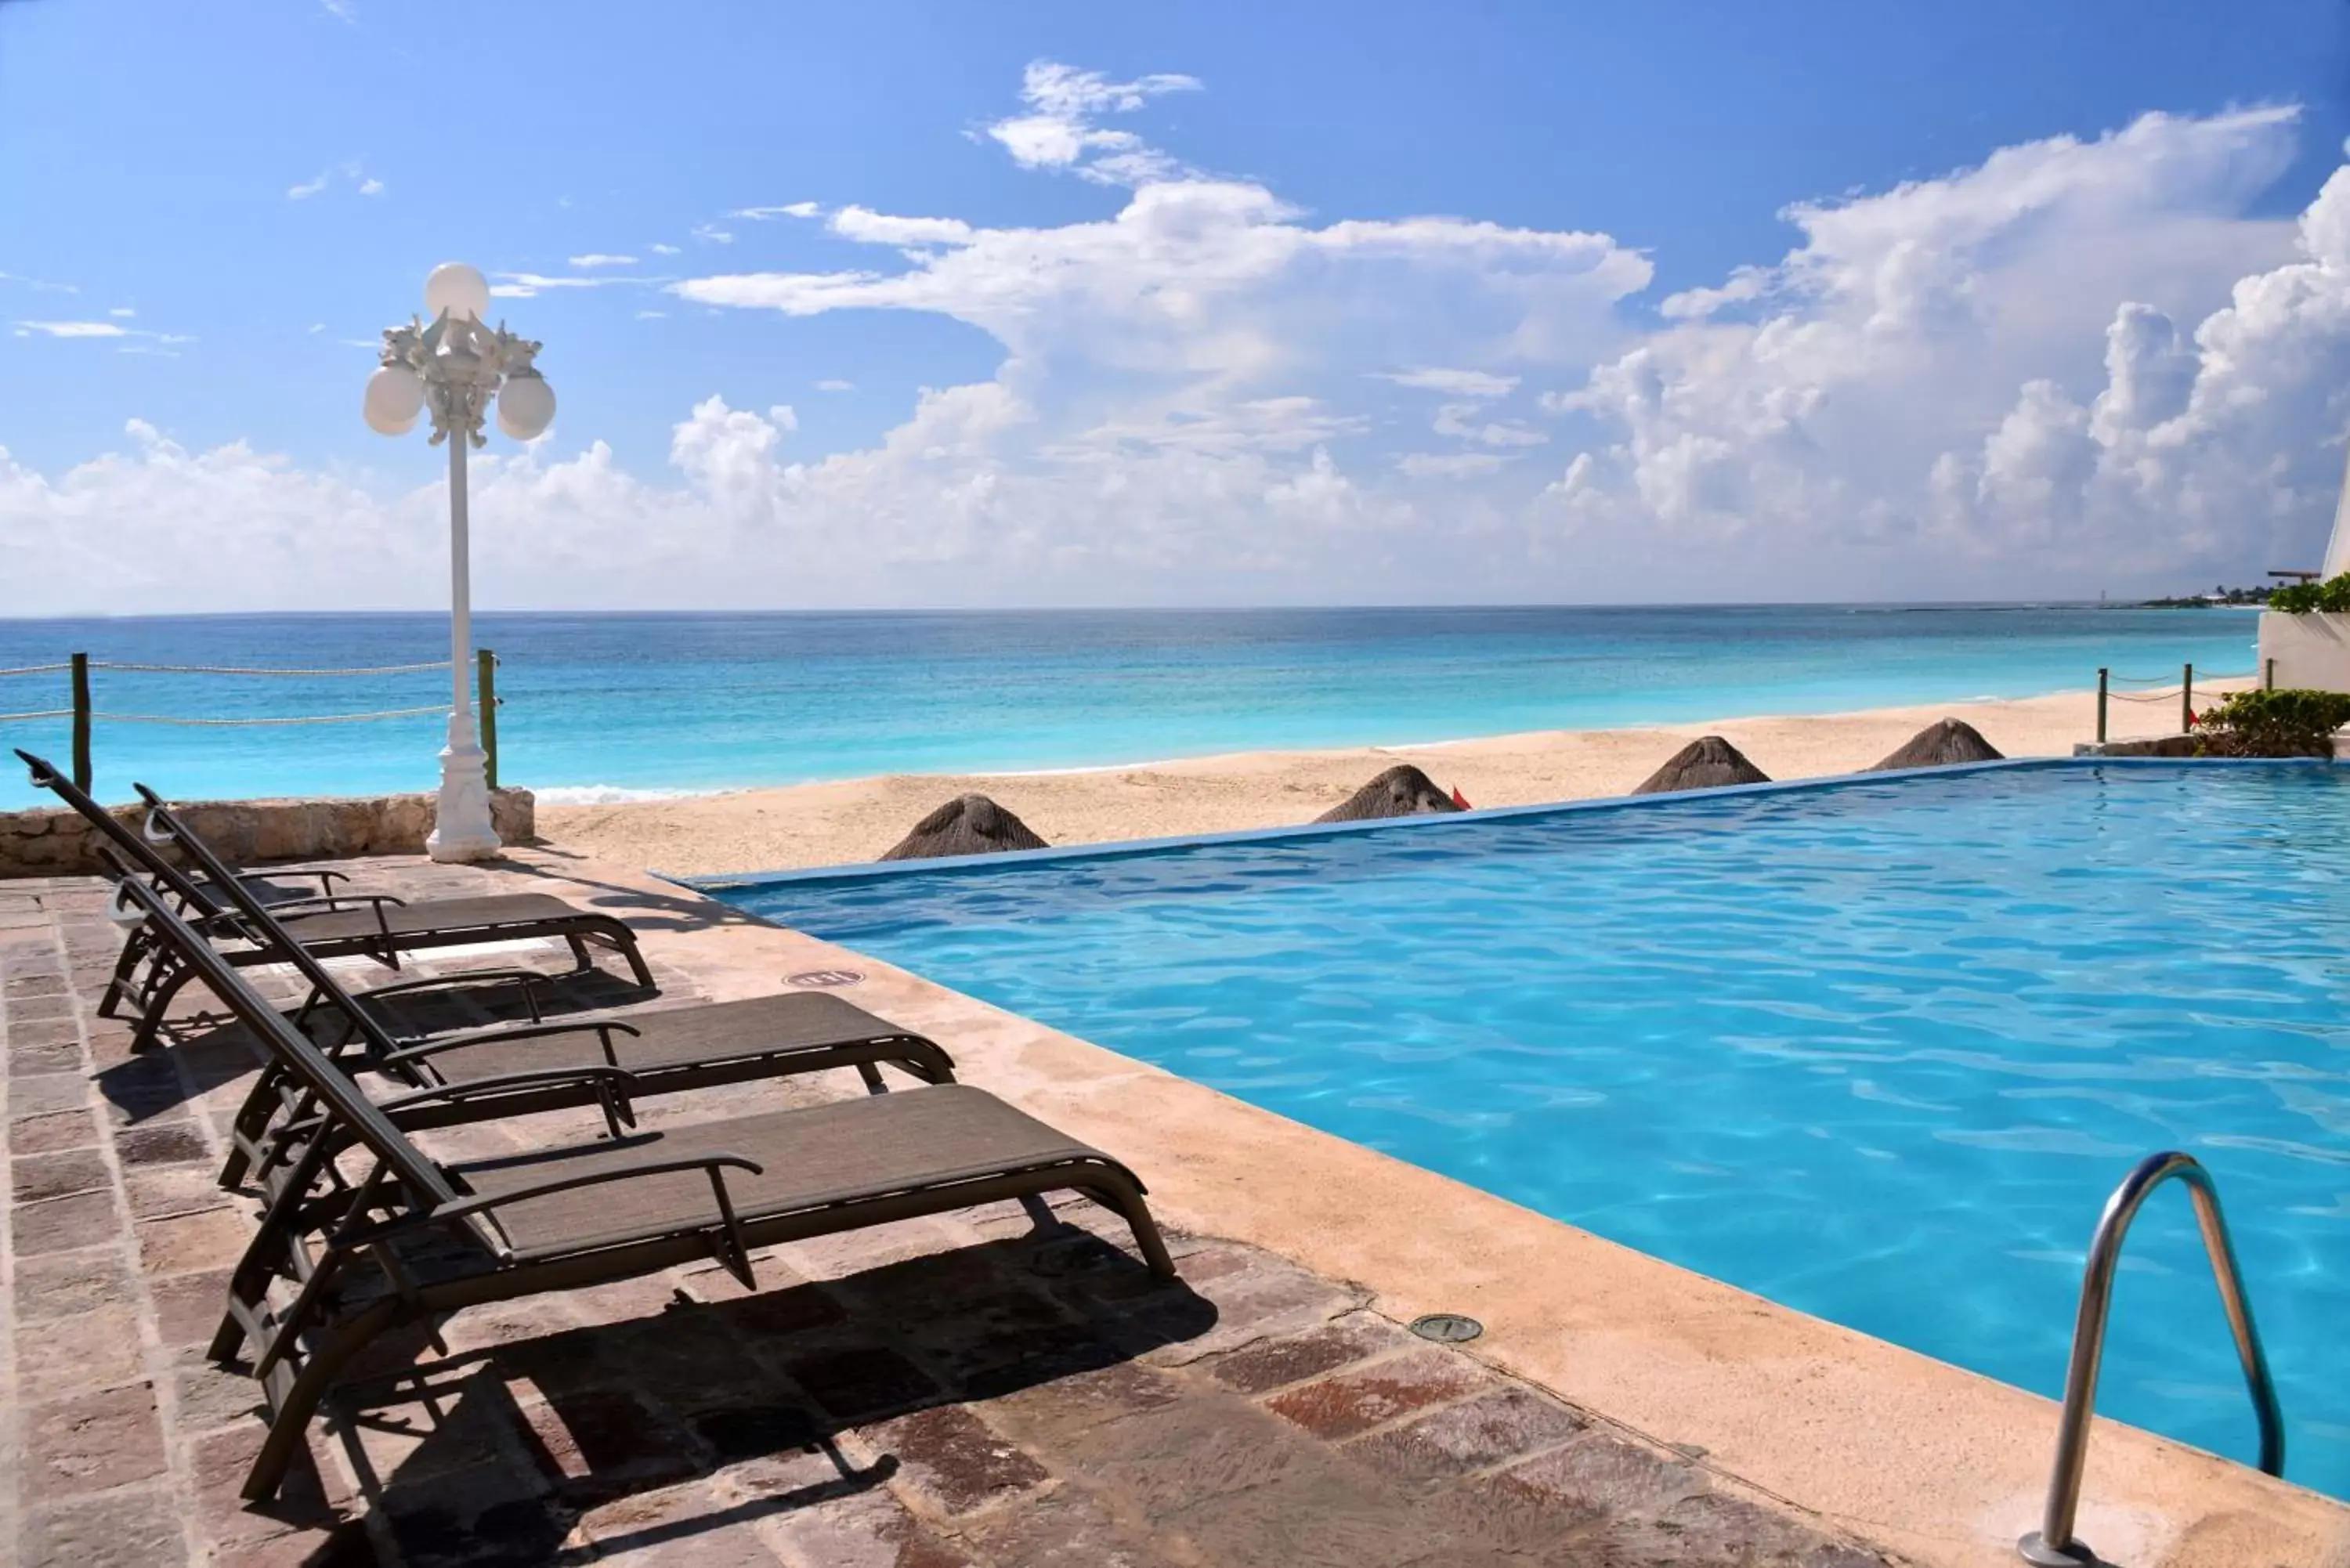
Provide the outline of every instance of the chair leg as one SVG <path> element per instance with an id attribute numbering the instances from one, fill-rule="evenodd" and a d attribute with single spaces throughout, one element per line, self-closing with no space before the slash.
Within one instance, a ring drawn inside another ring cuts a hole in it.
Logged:
<path id="1" fill-rule="evenodd" d="M 244 1145 L 258 1140 L 266 1131 L 271 1121 L 285 1109 L 282 1086 L 284 1080 L 283 1070 L 274 1062 L 263 1068 L 250 1094 L 232 1122 L 231 1148 L 219 1177 L 218 1185 L 224 1189 L 235 1189 L 251 1164 Z"/>
<path id="2" fill-rule="evenodd" d="M 1107 1170 L 1089 1174 L 1086 1184 L 1076 1189 L 1118 1212 L 1128 1223 L 1153 1276 L 1163 1281 L 1172 1281 L 1179 1277 L 1172 1259 L 1139 1189 L 1119 1172 Z"/>
<path id="3" fill-rule="evenodd" d="M 305 1447 L 308 1421 L 344 1366 L 400 1315 L 401 1304 L 395 1299 L 381 1302 L 335 1330 L 308 1357 L 281 1400 L 276 1401 L 267 1435 L 242 1488 L 242 1496 L 249 1501 L 263 1501 L 274 1497 L 292 1464 Z"/>
<path id="4" fill-rule="evenodd" d="M 139 1015 L 135 1023 L 130 1047 L 135 1054 L 155 1048 L 160 1025 L 177 992 L 193 974 L 185 965 L 174 963 L 166 968 L 160 954 L 139 999 Z"/>
<path id="5" fill-rule="evenodd" d="M 97 1010 L 99 1017 L 110 1018 L 118 1016 L 122 1001 L 130 989 L 130 976 L 149 950 L 143 928 L 128 933 L 109 984 Z"/>
<path id="6" fill-rule="evenodd" d="M 636 986 L 650 992 L 657 989 L 654 978 L 641 953 L 636 934 L 626 927 L 616 922 L 613 931 L 599 934 L 611 949 L 629 964 Z"/>

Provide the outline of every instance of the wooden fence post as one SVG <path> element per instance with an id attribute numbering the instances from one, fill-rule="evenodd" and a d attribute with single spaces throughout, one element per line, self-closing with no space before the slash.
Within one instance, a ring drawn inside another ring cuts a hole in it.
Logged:
<path id="1" fill-rule="evenodd" d="M 2107 725 L 2109 671 L 2108 667 L 2099 667 L 2097 673 L 2096 722 L 2095 736 L 2097 743 L 2102 744 L 2107 742 Z"/>
<path id="2" fill-rule="evenodd" d="M 90 691 L 88 657 L 86 652 L 75 652 L 70 655 L 72 698 L 72 773 L 77 787 L 87 794 L 91 788 L 92 774 L 91 746 L 92 704 Z"/>
<path id="3" fill-rule="evenodd" d="M 498 786 L 498 753 L 496 722 L 497 698 L 495 692 L 494 670 L 497 661 L 494 651 L 485 648 L 477 650 L 477 679 L 480 729 L 485 758 L 485 777 L 488 787 L 494 791 Z"/>

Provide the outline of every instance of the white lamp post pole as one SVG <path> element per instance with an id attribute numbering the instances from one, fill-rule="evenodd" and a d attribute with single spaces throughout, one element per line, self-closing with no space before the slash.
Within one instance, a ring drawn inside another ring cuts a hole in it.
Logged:
<path id="1" fill-rule="evenodd" d="M 369 426 L 390 436 L 407 432 L 422 411 L 432 413 L 433 443 L 450 444 L 452 629 L 452 703 L 434 826 L 426 849 L 438 861 L 472 861 L 494 857 L 501 846 L 492 820 L 484 756 L 478 742 L 469 681 L 471 653 L 467 447 L 486 445 L 484 420 L 494 399 L 502 431 L 525 441 L 542 434 L 554 416 L 554 395 L 532 362 L 541 345 L 481 325 L 490 296 L 480 273 L 460 264 L 443 264 L 427 279 L 426 306 L 432 318 L 385 330 L 380 367 L 368 382 L 364 411 Z"/>
<path id="2" fill-rule="evenodd" d="M 427 853 L 437 861 L 468 861 L 493 857 L 501 846 L 492 818 L 486 774 L 486 757 L 480 746 L 471 699 L 470 558 L 466 436 L 448 441 L 450 462 L 452 702 L 445 747 L 441 753 L 442 774 L 434 829 L 426 841 Z"/>

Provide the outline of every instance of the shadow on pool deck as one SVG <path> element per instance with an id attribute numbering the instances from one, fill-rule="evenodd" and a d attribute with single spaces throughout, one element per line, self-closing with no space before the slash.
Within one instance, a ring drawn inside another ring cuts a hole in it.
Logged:
<path id="1" fill-rule="evenodd" d="M 1368 1310 L 1369 1293 L 1240 1241 L 1174 1236 L 1182 1282 L 1158 1284 L 1128 1252 L 1118 1222 L 1073 1198 L 1045 1225 L 1014 1203 L 769 1250 L 752 1294 L 713 1264 L 458 1314 L 436 1346 L 419 1337 L 376 1345 L 279 1501 L 250 1509 L 235 1494 L 263 1436 L 250 1376 L 201 1359 L 252 1224 L 250 1199 L 214 1188 L 224 1124 L 247 1090 L 255 1058 L 237 1033 L 202 1023 L 210 999 L 192 991 L 172 1049 L 131 1060 L 126 1028 L 92 1016 L 118 941 L 94 881 L 16 884 L 0 911 L 0 1044 L 6 1052 L 13 1350 L 0 1428 L 0 1540 L 23 1565 L 623 1563 L 801 1568 L 1023 1568 L 1028 1564 L 1463 1568 L 1544 1563 L 1586 1567 L 1864 1568 L 1885 1558 L 1708 1469 L 1700 1452 L 1668 1450 Z M 665 1100 L 646 1114 L 691 1121 L 858 1091 L 854 1084 L 755 1085 Z M 512 886 L 512 867 L 452 868 L 388 860 L 354 869 L 411 895 Z M 653 956 L 664 1006 L 693 999 L 722 966 L 674 936 Z M 598 979 L 581 978 L 580 1005 L 601 1005 Z"/>

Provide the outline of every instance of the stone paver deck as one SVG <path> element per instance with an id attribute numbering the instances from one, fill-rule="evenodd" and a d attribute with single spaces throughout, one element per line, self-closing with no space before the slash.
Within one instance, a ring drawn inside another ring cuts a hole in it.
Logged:
<path id="1" fill-rule="evenodd" d="M 1688 1454 L 1658 1447 L 1378 1314 L 1366 1292 L 1236 1241 L 1177 1234 L 1181 1285 L 1151 1282 L 1114 1216 L 1074 1199 L 1042 1224 L 1014 1205 L 768 1251 L 754 1295 L 712 1265 L 458 1315 L 436 1345 L 389 1345 L 333 1419 L 313 1424 L 312 1461 L 276 1505 L 244 1507 L 235 1491 L 262 1433 L 249 1378 L 203 1360 L 230 1266 L 251 1231 L 251 1199 L 215 1188 L 224 1127 L 254 1073 L 253 1049 L 197 986 L 185 992 L 169 1050 L 132 1058 L 127 1027 L 94 1014 L 119 940 L 94 880 L 0 882 L 0 1016 L 10 1212 L 0 1247 L 0 1563 L 47 1564 L 616 1563 L 858 1568 L 1277 1564 L 1284 1568 L 1482 1568 L 1515 1564 L 1863 1568 L 1889 1560 L 1788 1508 L 1736 1491 Z M 652 1123 L 718 1117 L 858 1088 L 842 1083 L 725 1089 L 640 1106 Z M 362 883 L 417 897 L 483 890 L 508 874 L 393 859 L 348 866 Z M 668 940 L 656 962 L 663 1006 L 694 999 L 693 943 Z M 442 958 L 421 972 L 475 963 L 568 965 L 558 945 Z M 599 972 L 561 985 L 571 1008 L 634 1002 L 621 981 Z M 466 1147 L 548 1136 L 539 1121 L 442 1136 Z"/>

